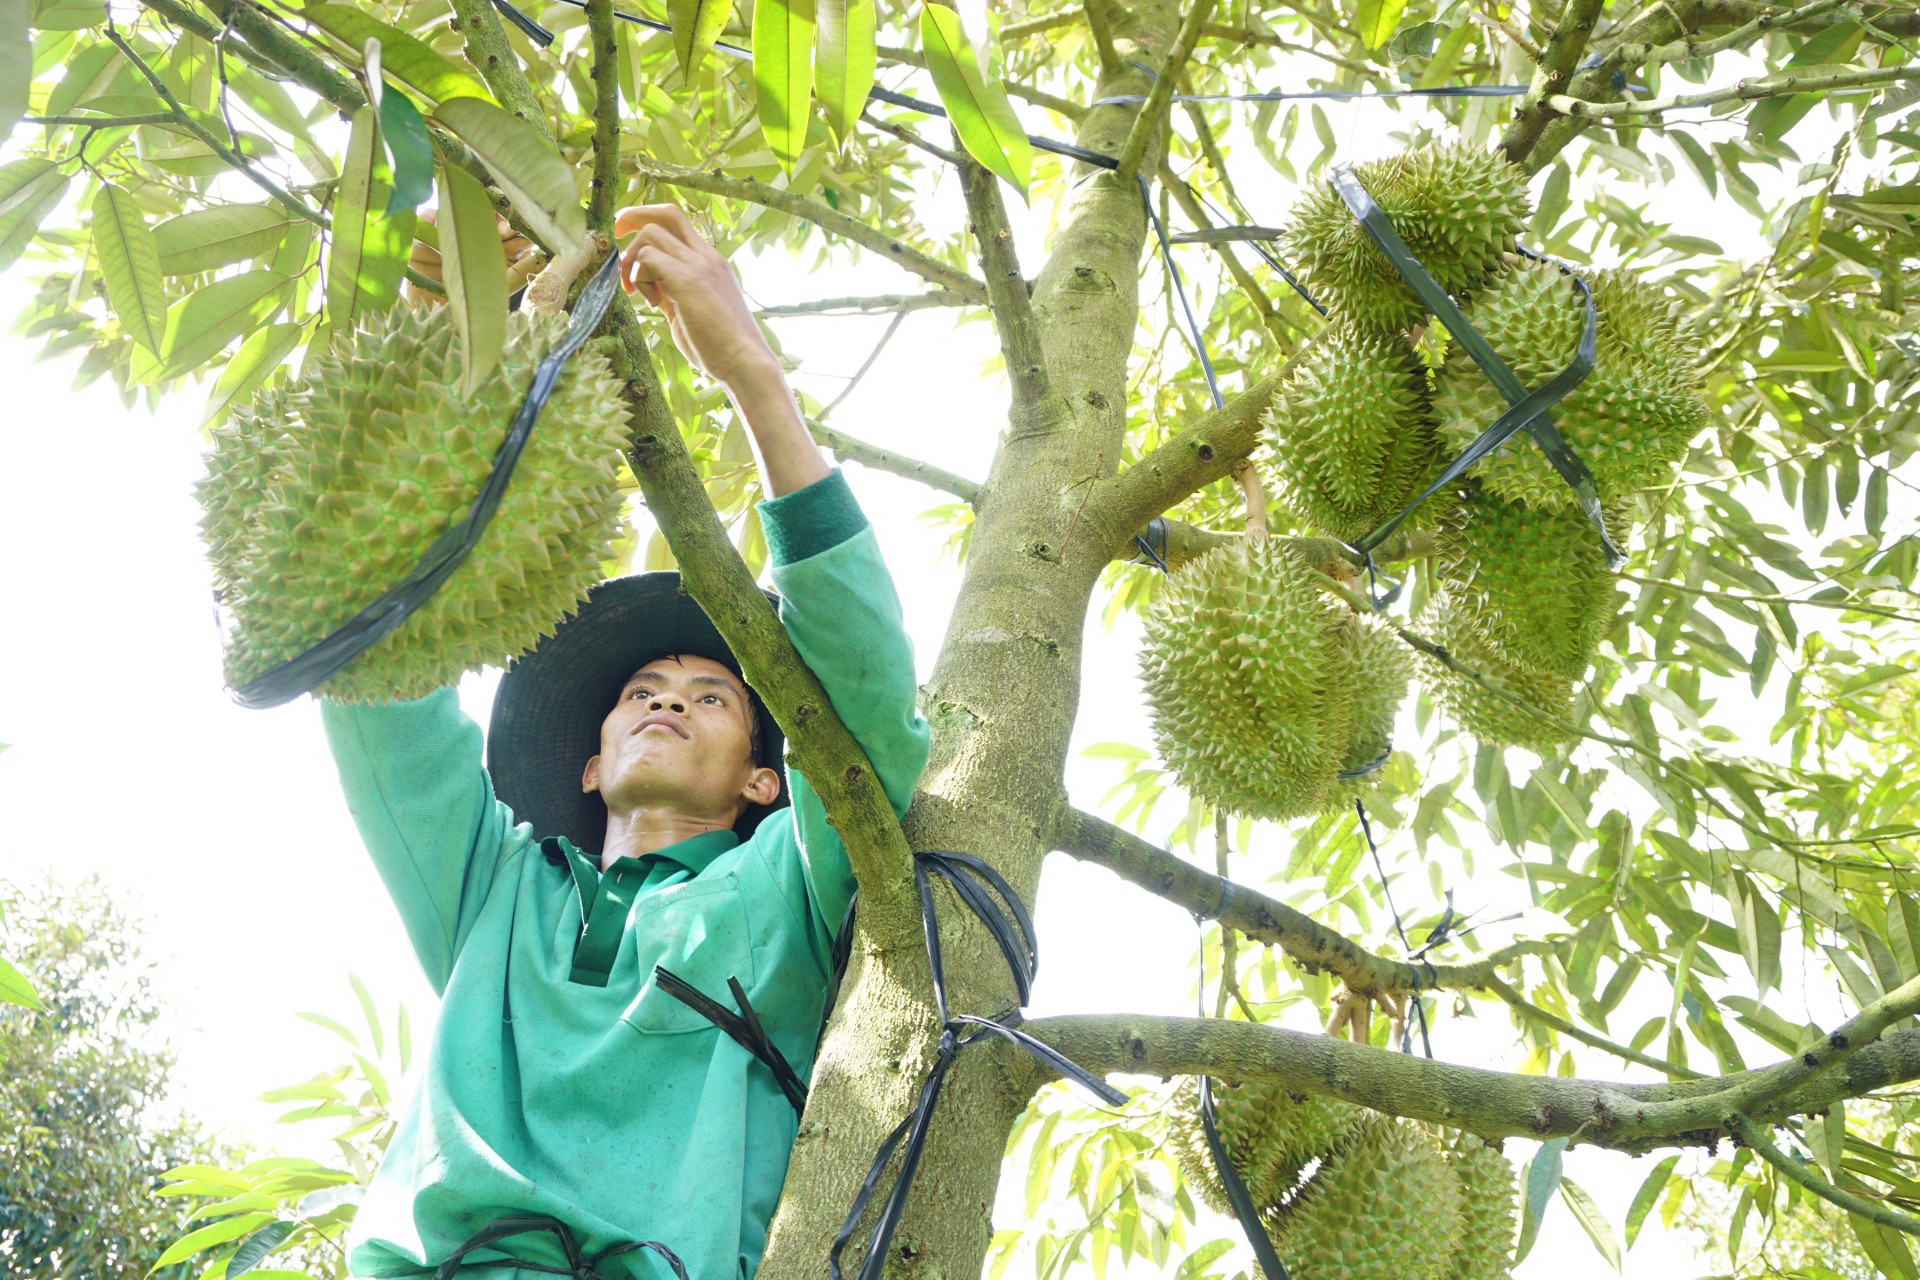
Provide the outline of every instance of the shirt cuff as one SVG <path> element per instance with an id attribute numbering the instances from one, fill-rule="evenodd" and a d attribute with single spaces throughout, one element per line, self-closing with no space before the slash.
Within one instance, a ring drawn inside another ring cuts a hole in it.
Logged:
<path id="1" fill-rule="evenodd" d="M 868 527 L 868 523 L 840 469 L 836 467 L 828 476 L 794 492 L 758 503 L 757 508 L 773 565 L 782 566 L 804 560 L 841 544 Z"/>

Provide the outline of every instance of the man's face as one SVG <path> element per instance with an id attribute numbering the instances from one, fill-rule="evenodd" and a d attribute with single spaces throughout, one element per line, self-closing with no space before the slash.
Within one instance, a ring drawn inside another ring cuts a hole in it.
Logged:
<path id="1" fill-rule="evenodd" d="M 665 657 L 645 664 L 628 679 L 614 708 L 602 723 L 599 753 L 587 763 L 583 776 L 583 791 L 600 791 L 611 813 L 624 813 L 646 808 L 662 808 L 729 826 L 749 804 L 770 802 L 779 792 L 776 772 L 756 766 L 751 757 L 751 705 L 741 680 L 717 661 L 690 655 Z"/>

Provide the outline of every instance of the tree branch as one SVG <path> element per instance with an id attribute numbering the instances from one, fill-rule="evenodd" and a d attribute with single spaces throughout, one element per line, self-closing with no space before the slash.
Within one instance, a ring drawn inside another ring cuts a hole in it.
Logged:
<path id="1" fill-rule="evenodd" d="M 608 324 L 619 339 L 611 356 L 625 388 L 631 441 L 629 459 L 647 505 L 680 566 L 684 584 L 706 612 L 741 665 L 745 677 L 786 735 L 789 761 L 818 794 L 846 849 L 860 886 L 862 927 L 887 945 L 910 945 L 920 928 L 917 902 L 913 900 L 912 855 L 891 805 L 865 753 L 838 716 L 819 681 L 798 654 L 773 609 L 729 539 L 672 418 L 640 324 L 625 296 L 616 292 Z"/>
<path id="2" fill-rule="evenodd" d="M 852 436 L 814 420 L 807 423 L 811 435 L 820 445 L 833 451 L 840 460 L 856 462 L 863 466 L 915 481 L 952 495 L 971 506 L 978 506 L 985 486 L 924 462 L 904 456 Z"/>
<path id="3" fill-rule="evenodd" d="M 464 33 L 463 51 L 468 60 L 480 73 L 501 106 L 536 129 L 548 142 L 553 140 L 552 128 L 507 38 L 498 14 L 490 0 L 451 0 L 456 17 L 449 23 Z"/>
<path id="4" fill-rule="evenodd" d="M 1812 1193 L 1849 1212 L 1905 1233 L 1920 1235 L 1920 1218 L 1897 1211 L 1875 1201 L 1841 1189 L 1820 1176 L 1805 1163 L 1789 1158 L 1775 1146 L 1763 1128 L 1746 1115 L 1735 1112 L 1727 1118 L 1727 1125 L 1742 1143 L 1753 1150 L 1790 1180 Z"/>
<path id="5" fill-rule="evenodd" d="M 1408 991 L 1480 988 L 1499 969 L 1522 955 L 1560 953 L 1566 944 L 1520 943 L 1465 965 L 1408 964 L 1370 953 L 1335 931 L 1275 899 L 1212 874 L 1105 820 L 1075 809 L 1064 808 L 1057 819 L 1053 842 L 1060 852 L 1105 867 L 1117 875 L 1204 918 L 1214 920 L 1259 942 L 1275 945 L 1309 972 L 1328 971 L 1340 977 L 1350 990 L 1369 997 Z"/>
<path id="6" fill-rule="evenodd" d="M 1529 87 L 1520 107 L 1501 140 L 1501 150 L 1516 163 L 1525 158 L 1553 114 L 1544 105 L 1551 96 L 1564 94 L 1581 60 L 1605 0 L 1569 0 L 1563 10 L 1558 24 L 1537 62 Z"/>
<path id="7" fill-rule="evenodd" d="M 1615 45 L 1609 52 L 1609 57 L 1624 64 L 1638 66 L 1657 65 L 1711 55 L 1750 44 L 1775 29 L 1785 30 L 1802 21 L 1838 7 L 1844 0 L 1816 0 L 1809 4 L 1785 14 L 1764 13 L 1747 23 L 1719 37 L 1697 41 L 1687 32 L 1680 39 L 1656 46 L 1644 43 Z"/>
<path id="8" fill-rule="evenodd" d="M 781 190 L 750 178 L 730 176 L 720 172 L 686 171 L 641 160 L 638 165 L 639 172 L 666 184 L 759 204 L 808 221 L 830 232 L 881 254 L 930 282 L 961 295 L 970 304 L 987 304 L 987 286 L 971 276 L 901 242 L 880 229 L 831 208 L 823 202 Z"/>
<path id="9" fill-rule="evenodd" d="M 1172 1076 L 1204 1073 L 1228 1081 L 1274 1083 L 1295 1092 L 1334 1097 L 1394 1115 L 1456 1127 L 1490 1138 L 1516 1136 L 1541 1139 L 1562 1136 L 1590 1145 L 1635 1152 L 1673 1146 L 1713 1145 L 1725 1137 L 1728 1111 L 1721 1103 L 1751 1072 L 1700 1082 L 1641 1084 L 1511 1074 L 1421 1058 L 1314 1033 L 1239 1021 L 1121 1014 L 1053 1017 L 1028 1021 L 1022 1029 L 1091 1071 Z M 1857 1075 L 1835 1090 L 1808 1089 L 1779 1099 L 1774 1114 L 1803 1114 L 1823 1110 L 1839 1097 L 1854 1097 L 1920 1076 L 1920 1031 L 1894 1033 L 1856 1058 Z M 1669 1099 L 1682 1104 L 1666 1111 L 1658 1126 L 1643 1118 L 1651 1105 Z M 1036 1081 L 1047 1078 L 1046 1068 L 1030 1065 Z"/>
<path id="10" fill-rule="evenodd" d="M 1560 94 L 1547 98 L 1547 105 L 1555 112 L 1575 118 L 1616 118 L 1655 114 L 1674 109 L 1708 106 L 1730 101 L 1755 100 L 1798 94 L 1868 89 L 1893 84 L 1920 81 L 1920 70 L 1902 67 L 1861 70 L 1808 76 L 1783 71 L 1759 78 L 1741 80 L 1731 86 L 1695 94 L 1676 95 L 1644 102 L 1595 103 Z"/>
<path id="11" fill-rule="evenodd" d="M 1158 135 L 1183 69 L 1200 37 L 1202 28 L 1216 0 L 1193 0 L 1174 45 L 1133 122 L 1120 155 L 1115 173 L 1118 181 L 1129 182 L 1140 167 L 1149 147 Z"/>
<path id="12" fill-rule="evenodd" d="M 618 77 L 619 35 L 615 23 L 612 0 L 585 0 L 592 56 L 591 75 L 594 91 L 594 134 L 593 167 L 587 214 L 589 226 L 606 234 L 612 243 L 616 199 L 621 187 L 620 146 L 621 122 Z"/>
<path id="13" fill-rule="evenodd" d="M 1070 415 L 1054 392 L 1027 284 L 1020 267 L 997 176 L 970 159 L 961 165 L 962 188 L 994 323 L 1012 390 L 1010 417 L 1016 431 L 1044 429 L 1044 423 L 1069 421 Z"/>
<path id="14" fill-rule="evenodd" d="M 907 294 L 829 298 L 806 303 L 772 306 L 756 310 L 755 315 L 767 317 L 840 314 L 865 315 L 911 312 L 929 308 L 974 305 L 966 298 L 952 290 L 935 290 L 921 294 Z"/>
<path id="15" fill-rule="evenodd" d="M 1102 78 L 1118 72 L 1124 65 L 1117 51 L 1109 22 L 1101 6 L 1105 0 L 1083 0 L 1082 10 L 1094 41 Z M 1008 38 L 1008 29 L 1003 29 L 1003 38 Z"/>
<path id="16" fill-rule="evenodd" d="M 142 5 L 169 22 L 211 43 L 222 42 L 230 30 L 214 22 L 175 0 L 141 0 Z M 289 75 L 289 71 L 243 42 L 225 39 L 225 46 L 254 68 L 273 78 L 282 79 Z"/>
<path id="17" fill-rule="evenodd" d="M 1054 30 L 1069 25 L 1085 15 L 1085 9 L 1078 7 L 1070 7 L 1013 24 L 1009 24 L 1001 28 L 1000 37 L 1003 43 Z"/>

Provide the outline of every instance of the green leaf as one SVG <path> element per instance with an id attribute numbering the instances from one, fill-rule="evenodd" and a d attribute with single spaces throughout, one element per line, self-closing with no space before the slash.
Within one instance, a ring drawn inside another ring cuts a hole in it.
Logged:
<path id="1" fill-rule="evenodd" d="M 91 204 L 91 230 L 109 305 L 133 341 L 150 352 L 158 353 L 163 335 L 167 309 L 154 233 L 148 228 L 132 196 L 117 186 L 103 183 Z"/>
<path id="2" fill-rule="evenodd" d="M 170 1181 L 195 1181 L 206 1182 L 243 1192 L 251 1190 L 253 1185 L 247 1176 L 214 1166 L 199 1164 L 189 1164 L 167 1170 L 159 1176 Z"/>
<path id="3" fill-rule="evenodd" d="M 440 103 L 457 98 L 472 98 L 491 101 L 491 95 L 480 80 L 420 40 L 345 4 L 318 4 L 300 10 L 300 15 L 346 44 L 357 54 L 369 39 L 379 40 L 381 69 L 428 98 Z"/>
<path id="4" fill-rule="evenodd" d="M 1668 135 L 1677 145 L 1710 195 L 1717 194 L 1718 185 L 1717 168 L 1703 145 L 1684 128 L 1671 130 Z"/>
<path id="5" fill-rule="evenodd" d="M 375 114 L 371 104 L 356 110 L 334 211 L 332 247 L 327 260 L 326 283 L 327 345 L 354 328 L 361 315 L 383 311 L 399 299 L 398 287 L 411 242 L 412 210 L 392 219 L 385 216 L 385 183 L 381 180 Z"/>
<path id="6" fill-rule="evenodd" d="M 0 959 L 0 1002 L 19 1006 L 34 1010 L 44 1010 L 45 1006 L 26 977 L 9 962 Z"/>
<path id="7" fill-rule="evenodd" d="M 1899 1280 L 1915 1280 L 1920 1272 L 1902 1235 L 1858 1215 L 1849 1213 L 1846 1218 L 1864 1252 L 1881 1274 Z"/>
<path id="8" fill-rule="evenodd" d="M 1670 1179 L 1679 1159 L 1679 1155 L 1672 1155 L 1659 1162 L 1643 1182 L 1629 1207 L 1625 1222 L 1625 1249 L 1630 1250 L 1635 1242 L 1646 1217 Z"/>
<path id="9" fill-rule="evenodd" d="M 1405 9 L 1405 0 L 1359 0 L 1356 17 L 1356 24 L 1362 39 L 1369 49 L 1379 49 L 1389 42 L 1398 26 Z"/>
<path id="10" fill-rule="evenodd" d="M 812 71 L 812 50 L 815 22 L 815 0 L 756 0 L 753 27 L 753 73 L 757 107 L 763 133 L 780 164 L 790 173 L 805 144 L 811 111 Z"/>
<path id="11" fill-rule="evenodd" d="M 277 1221 L 268 1224 L 244 1240 L 229 1258 L 225 1275 L 228 1280 L 254 1270 L 258 1263 L 284 1244 L 298 1228 L 298 1224 L 286 1221 Z"/>
<path id="12" fill-rule="evenodd" d="M 195 210 L 160 223 L 153 232 L 159 255 L 159 270 L 166 275 L 197 274 L 265 255 L 277 247 L 286 236 L 291 218 L 281 206 L 270 204 L 230 204 Z"/>
<path id="13" fill-rule="evenodd" d="M 1597 1204 L 1585 1190 L 1572 1180 L 1562 1177 L 1560 1184 L 1560 1194 L 1599 1252 L 1617 1272 L 1623 1270 L 1621 1248 L 1611 1226 Z"/>
<path id="14" fill-rule="evenodd" d="M 1546 1208 L 1561 1179 L 1563 1155 L 1568 1139 L 1561 1137 L 1542 1143 L 1527 1168 L 1524 1183 L 1523 1217 L 1514 1259 L 1516 1265 L 1527 1256 L 1536 1238 Z"/>
<path id="15" fill-rule="evenodd" d="M 437 225 L 441 234 L 443 272 L 452 319 L 459 336 L 465 369 L 462 394 L 469 396 L 500 363 L 505 341 L 508 295 L 505 260 L 500 247 L 496 214 L 484 188 L 475 178 L 455 166 L 445 165 L 441 177 L 442 204 Z"/>
<path id="16" fill-rule="evenodd" d="M 731 0 L 667 0 L 666 7 L 673 43 L 683 77 L 690 79 L 723 30 L 732 10 Z"/>
<path id="17" fill-rule="evenodd" d="M 4 140 L 27 109 L 33 62 L 31 42 L 22 34 L 0 43 L 0 140 Z M 0 30 L 23 34 L 28 28 L 29 0 L 0 0 Z"/>
<path id="18" fill-rule="evenodd" d="M 10 267 L 24 252 L 38 232 L 40 221 L 59 203 L 70 181 L 57 171 L 51 162 L 39 159 L 15 161 L 0 167 L 0 272 Z"/>
<path id="19" fill-rule="evenodd" d="M 925 4 L 921 10 L 920 33 L 927 64 L 940 97 L 963 144 L 974 159 L 1024 194 L 1031 176 L 1031 146 L 1008 101 L 1003 85 L 982 76 L 978 59 L 963 30 L 958 14 L 940 4 Z"/>
<path id="20" fill-rule="evenodd" d="M 409 1067 L 412 1049 L 410 1022 L 408 1012 L 404 1004 L 400 1004 L 397 1009 L 396 1028 L 396 1044 L 401 1074 L 404 1076 Z"/>
<path id="21" fill-rule="evenodd" d="M 435 113 L 439 120 L 474 151 L 535 234 L 555 254 L 578 251 L 586 242 L 585 214 L 579 200 L 573 171 L 530 126 L 493 104 L 474 98 L 459 98 L 442 104 Z"/>
<path id="22" fill-rule="evenodd" d="M 275 324 L 262 329 L 248 337 L 223 370 L 208 397 L 202 420 L 203 428 L 223 420 L 233 403 L 248 398 L 298 345 L 307 327 L 300 324 Z"/>
<path id="23" fill-rule="evenodd" d="M 359 1003 L 369 1029 L 374 1052 L 376 1056 L 384 1052 L 383 1035 L 374 1001 L 364 982 L 355 974 L 349 972 L 348 976 L 351 987 Z"/>
<path id="24" fill-rule="evenodd" d="M 32 25 L 42 31 L 76 30 L 104 25 L 107 20 L 105 0 L 37 0 Z"/>
<path id="25" fill-rule="evenodd" d="M 414 103 L 402 93 L 388 85 L 381 97 L 379 112 L 381 136 L 386 146 L 392 178 L 392 188 L 384 215 L 391 218 L 426 201 L 432 193 L 434 156 L 423 119 Z"/>
<path id="26" fill-rule="evenodd" d="M 174 304 L 168 309 L 164 334 L 157 355 L 135 350 L 128 378 L 128 386 L 155 385 L 189 373 L 219 353 L 229 342 L 265 323 L 284 303 L 288 280 L 271 271 L 254 271 L 218 280 Z"/>
<path id="27" fill-rule="evenodd" d="M 876 72 L 875 13 L 874 0 L 818 0 L 815 89 L 834 139 L 844 142 L 862 113 Z"/>
<path id="28" fill-rule="evenodd" d="M 273 1218 L 274 1214 L 261 1212 L 236 1216 L 197 1230 L 182 1237 L 167 1248 L 149 1270 L 149 1274 L 206 1249 L 246 1235 Z"/>

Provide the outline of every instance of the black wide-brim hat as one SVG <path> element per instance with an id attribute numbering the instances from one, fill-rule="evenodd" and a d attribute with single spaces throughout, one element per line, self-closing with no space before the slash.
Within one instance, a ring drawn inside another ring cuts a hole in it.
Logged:
<path id="1" fill-rule="evenodd" d="M 601 726 L 629 677 L 647 662 L 673 653 L 712 659 L 740 676 L 740 665 L 701 606 L 682 589 L 679 573 L 666 571 L 610 579 L 595 586 L 578 612 L 559 623 L 553 634 L 508 666 L 496 693 L 488 739 L 488 768 L 496 793 L 538 837 L 563 836 L 581 850 L 598 856 L 604 841 L 608 811 L 599 793 L 580 790 L 585 762 L 599 751 Z M 748 690 L 760 742 L 755 762 L 780 774 L 780 791 L 772 803 L 748 807 L 733 828 L 743 841 L 765 817 L 791 802 L 782 763 L 785 738 L 757 695 Z"/>

